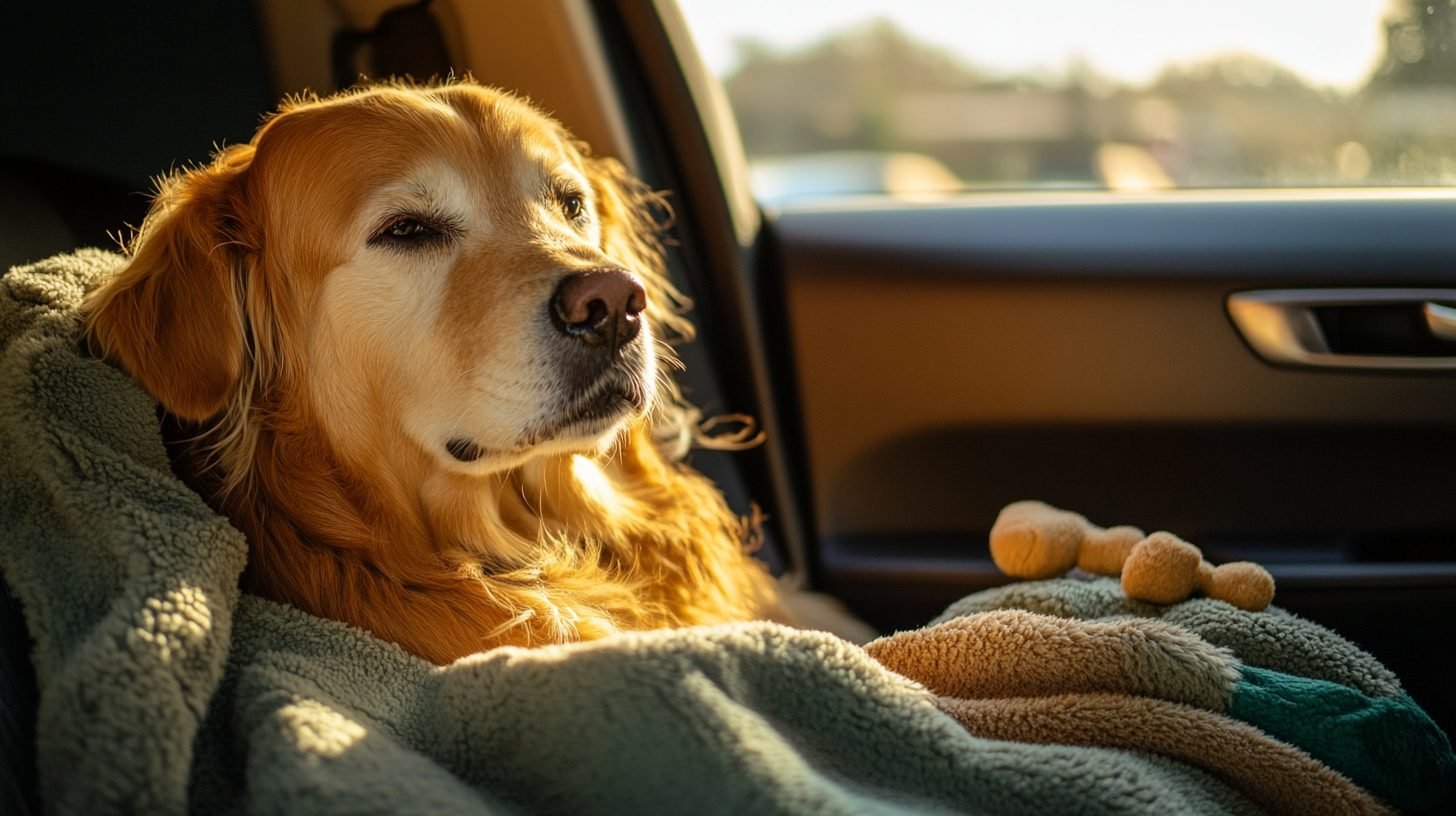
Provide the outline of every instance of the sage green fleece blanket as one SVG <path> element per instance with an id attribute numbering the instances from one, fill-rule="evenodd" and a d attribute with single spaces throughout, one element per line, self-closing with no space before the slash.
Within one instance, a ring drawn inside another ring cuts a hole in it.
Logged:
<path id="1" fill-rule="evenodd" d="M 1207 601 L 1162 608 L 1121 606 L 1111 585 L 1060 581 L 1021 585 L 963 600 L 919 641 L 889 638 L 865 650 L 829 636 L 764 623 L 626 635 L 592 643 L 532 650 L 501 648 L 438 669 L 356 629 L 238 592 L 247 544 L 170 472 L 153 403 L 120 371 L 80 350 L 78 306 L 87 287 L 121 263 L 113 253 L 84 251 L 9 271 L 0 287 L 0 567 L 32 630 L 40 703 L 37 747 L 42 799 L 53 813 L 1030 813 L 1251 813 L 1288 808 L 1186 745 L 1194 735 L 1257 732 L 1239 738 L 1289 762 L 1270 773 L 1313 773 L 1315 791 L 1354 813 L 1400 807 L 1438 810 L 1449 801 L 1450 749 L 1424 715 L 1410 714 L 1389 671 L 1338 637 L 1292 616 L 1230 617 Z M 1157 739 L 1051 739 L 1060 711 L 1106 725 L 1088 705 L 1138 701 L 1201 726 L 1149 731 Z M 1368 757 L 1361 737 L 1300 730 L 1336 718 L 1308 703 L 1333 699 L 1364 711 L 1385 701 L 1403 713 L 1380 727 L 1400 732 Z M 1094 671 L 1066 678 L 1062 641 L 1081 645 L 1089 636 L 1111 651 Z M 1154 633 L 1183 645 L 1146 666 L 1147 650 L 1117 651 L 1149 634 L 1145 622 L 1122 632 L 1115 621 L 1130 617 L 1157 619 Z M 1021 661 L 1009 687 L 974 667 L 987 653 Z M 974 711 L 976 704 L 1009 700 L 1023 707 Z M 1401 777 L 1388 754 L 1420 767 Z M 1294 694 L 1299 676 L 1325 686 Z M 1041 682 L 1036 663 L 1061 679 Z"/>

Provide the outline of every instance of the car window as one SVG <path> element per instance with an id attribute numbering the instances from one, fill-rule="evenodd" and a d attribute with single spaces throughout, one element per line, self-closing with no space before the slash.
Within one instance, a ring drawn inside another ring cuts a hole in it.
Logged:
<path id="1" fill-rule="evenodd" d="M 1219 3 L 1164 0 L 1006 2 L 1002 0 L 796 0 L 790 7 L 773 0 L 681 0 L 680 4 L 709 67 L 723 80 L 749 155 L 756 194 L 766 203 L 884 191 L 913 199 L 963 190 L 1240 188 L 1362 186 L 1447 186 L 1456 184 L 1456 0 L 1225 0 Z"/>

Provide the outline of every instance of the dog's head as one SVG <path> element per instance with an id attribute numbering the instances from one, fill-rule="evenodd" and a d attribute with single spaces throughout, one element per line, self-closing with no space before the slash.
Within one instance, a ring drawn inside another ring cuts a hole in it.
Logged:
<path id="1" fill-rule="evenodd" d="M 537 454 L 598 449 L 650 409 L 657 386 L 660 332 L 673 293 L 663 280 L 647 193 L 614 161 L 588 157 L 559 125 L 515 97 L 468 83 L 428 88 L 382 87 L 289 105 L 265 124 L 250 143 L 222 151 L 211 164 L 167 180 L 136 240 L 128 268 L 93 296 L 87 325 L 92 336 L 175 415 L 195 422 L 230 415 L 235 426 L 261 415 L 269 422 L 315 421 L 344 456 L 361 455 L 378 446 L 408 444 L 447 472 L 484 474 L 521 464 Z"/>

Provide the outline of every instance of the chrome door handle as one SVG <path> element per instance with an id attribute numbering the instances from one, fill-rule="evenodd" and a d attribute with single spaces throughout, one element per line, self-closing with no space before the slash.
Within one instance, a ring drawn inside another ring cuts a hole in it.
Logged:
<path id="1" fill-rule="evenodd" d="M 1426 324 L 1433 335 L 1444 340 L 1456 341 L 1456 308 L 1432 302 L 1425 302 L 1422 307 L 1422 311 L 1425 318 Z"/>
<path id="2" fill-rule="evenodd" d="M 1253 350 L 1267 361 L 1288 365 L 1355 369 L 1432 370 L 1456 369 L 1456 307 L 1444 304 L 1456 304 L 1456 289 L 1352 289 L 1331 289 L 1261 290 L 1237 293 L 1229 296 L 1226 304 L 1230 318 Z M 1453 343 L 1450 354 L 1415 355 L 1355 354 L 1341 353 L 1331 348 L 1314 310 L 1328 307 L 1399 306 L 1406 303 L 1422 316 L 1432 338 Z"/>

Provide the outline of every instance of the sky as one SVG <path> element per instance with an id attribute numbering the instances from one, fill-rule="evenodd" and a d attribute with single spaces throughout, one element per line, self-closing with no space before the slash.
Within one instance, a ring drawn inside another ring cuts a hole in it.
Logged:
<path id="1" fill-rule="evenodd" d="M 1230 52 L 1255 53 L 1290 68 L 1312 83 L 1349 91 L 1360 86 L 1384 53 L 1383 19 L 1389 0 L 678 0 L 710 69 L 724 76 L 736 66 L 736 41 L 753 38 L 780 49 L 792 49 L 817 41 L 826 34 L 880 17 L 891 19 L 917 39 L 948 49 L 976 66 L 1010 74 L 1033 72 L 1061 73 L 1079 57 L 1101 73 L 1131 83 L 1149 82 L 1166 64 L 1184 64 Z"/>

